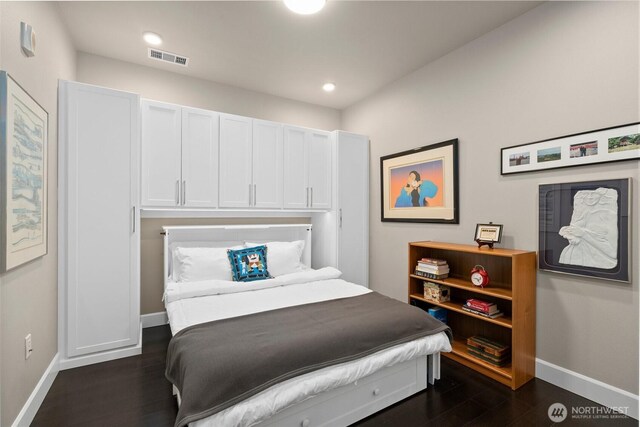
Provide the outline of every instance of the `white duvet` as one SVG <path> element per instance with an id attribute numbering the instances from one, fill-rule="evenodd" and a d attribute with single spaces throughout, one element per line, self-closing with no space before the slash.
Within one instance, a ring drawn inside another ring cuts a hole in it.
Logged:
<path id="1" fill-rule="evenodd" d="M 364 287 L 339 279 L 341 273 L 334 268 L 329 267 L 318 270 L 309 270 L 258 282 L 241 283 L 216 280 L 184 283 L 168 283 L 164 298 L 173 335 L 191 325 L 291 306 L 361 295 L 372 291 Z M 283 409 L 326 391 L 352 383 L 381 369 L 425 355 L 443 351 L 451 351 L 450 343 L 444 332 L 390 348 L 354 361 L 329 367 L 294 378 L 276 385 L 212 416 L 189 425 L 193 427 L 225 426 L 251 426 L 267 419 Z"/>

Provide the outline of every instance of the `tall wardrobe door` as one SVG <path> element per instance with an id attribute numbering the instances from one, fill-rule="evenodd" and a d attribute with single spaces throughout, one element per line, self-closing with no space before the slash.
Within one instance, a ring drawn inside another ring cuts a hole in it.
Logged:
<path id="1" fill-rule="evenodd" d="M 181 205 L 189 207 L 201 207 L 216 208 L 218 201 L 218 164 L 219 118 L 218 113 L 185 107 L 182 111 L 182 181 L 181 185 L 182 195 Z"/>
<path id="2" fill-rule="evenodd" d="M 259 120 L 253 120 L 253 191 L 253 206 L 259 208 L 282 208 L 283 178 L 283 133 L 282 124 Z"/>
<path id="3" fill-rule="evenodd" d="M 252 119 L 245 117 L 224 114 L 220 114 L 220 174 L 219 207 L 250 207 L 253 201 L 252 172 Z"/>
<path id="4" fill-rule="evenodd" d="M 139 99 L 137 95 L 75 83 L 61 82 L 61 106 L 69 111 L 63 124 L 66 144 L 61 150 L 61 173 L 66 173 L 61 189 L 62 206 L 66 206 L 66 212 L 61 212 L 61 237 L 67 244 L 61 256 L 67 256 L 62 265 L 61 278 L 66 279 L 67 335 L 67 356 L 76 356 L 138 344 L 139 335 L 139 223 L 138 219 Z"/>
<path id="5" fill-rule="evenodd" d="M 308 184 L 310 188 L 310 198 L 309 207 L 316 209 L 330 209 L 332 204 L 332 190 L 331 186 L 332 182 L 332 152 L 331 135 L 329 132 L 317 131 L 310 131 L 308 155 Z"/>
<path id="6" fill-rule="evenodd" d="M 303 209 L 308 208 L 309 201 L 307 155 L 306 156 L 307 147 L 308 130 L 289 126 L 284 126 L 284 208 Z"/>
<path id="7" fill-rule="evenodd" d="M 182 119 L 180 106 L 146 100 L 142 100 L 142 205 L 151 207 L 158 206 L 177 206 L 181 204 L 181 125 Z"/>
<path id="8" fill-rule="evenodd" d="M 369 196 L 369 142 L 366 136 L 351 134 L 343 132 L 336 132 L 338 136 L 337 147 L 338 211 L 338 269 L 343 272 L 342 279 L 368 287 L 368 274 Z"/>

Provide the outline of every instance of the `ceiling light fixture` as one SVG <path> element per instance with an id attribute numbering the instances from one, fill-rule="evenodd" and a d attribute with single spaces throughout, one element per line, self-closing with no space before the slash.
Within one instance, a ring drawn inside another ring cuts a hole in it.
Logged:
<path id="1" fill-rule="evenodd" d="M 325 5 L 327 0 L 283 0 L 285 5 L 292 11 L 298 14 L 307 15 L 313 14 L 319 12 Z"/>
<path id="2" fill-rule="evenodd" d="M 162 39 L 160 35 L 152 32 L 144 32 L 143 35 L 143 39 L 149 44 L 156 46 L 162 44 Z"/>
<path id="3" fill-rule="evenodd" d="M 334 83 L 328 82 L 323 85 L 322 88 L 325 92 L 332 92 L 335 90 L 336 86 Z"/>

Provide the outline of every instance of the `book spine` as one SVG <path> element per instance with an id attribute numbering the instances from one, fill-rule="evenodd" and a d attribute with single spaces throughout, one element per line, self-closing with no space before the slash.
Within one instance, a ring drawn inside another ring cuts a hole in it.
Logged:
<path id="1" fill-rule="evenodd" d="M 462 306 L 462 309 L 465 311 L 482 316 L 488 318 L 492 318 L 492 319 L 503 316 L 503 313 L 499 312 L 492 314 L 485 313 L 480 311 L 474 310 L 466 306 Z"/>

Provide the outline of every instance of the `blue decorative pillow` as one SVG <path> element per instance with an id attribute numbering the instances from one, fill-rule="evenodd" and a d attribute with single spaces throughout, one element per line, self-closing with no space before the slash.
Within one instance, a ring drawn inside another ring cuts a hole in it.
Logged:
<path id="1" fill-rule="evenodd" d="M 262 280 L 271 278 L 267 268 L 267 247 L 264 245 L 248 248 L 236 250 L 228 249 L 227 252 L 229 260 L 231 264 L 233 279 L 235 281 L 250 282 L 248 281 Z"/>

